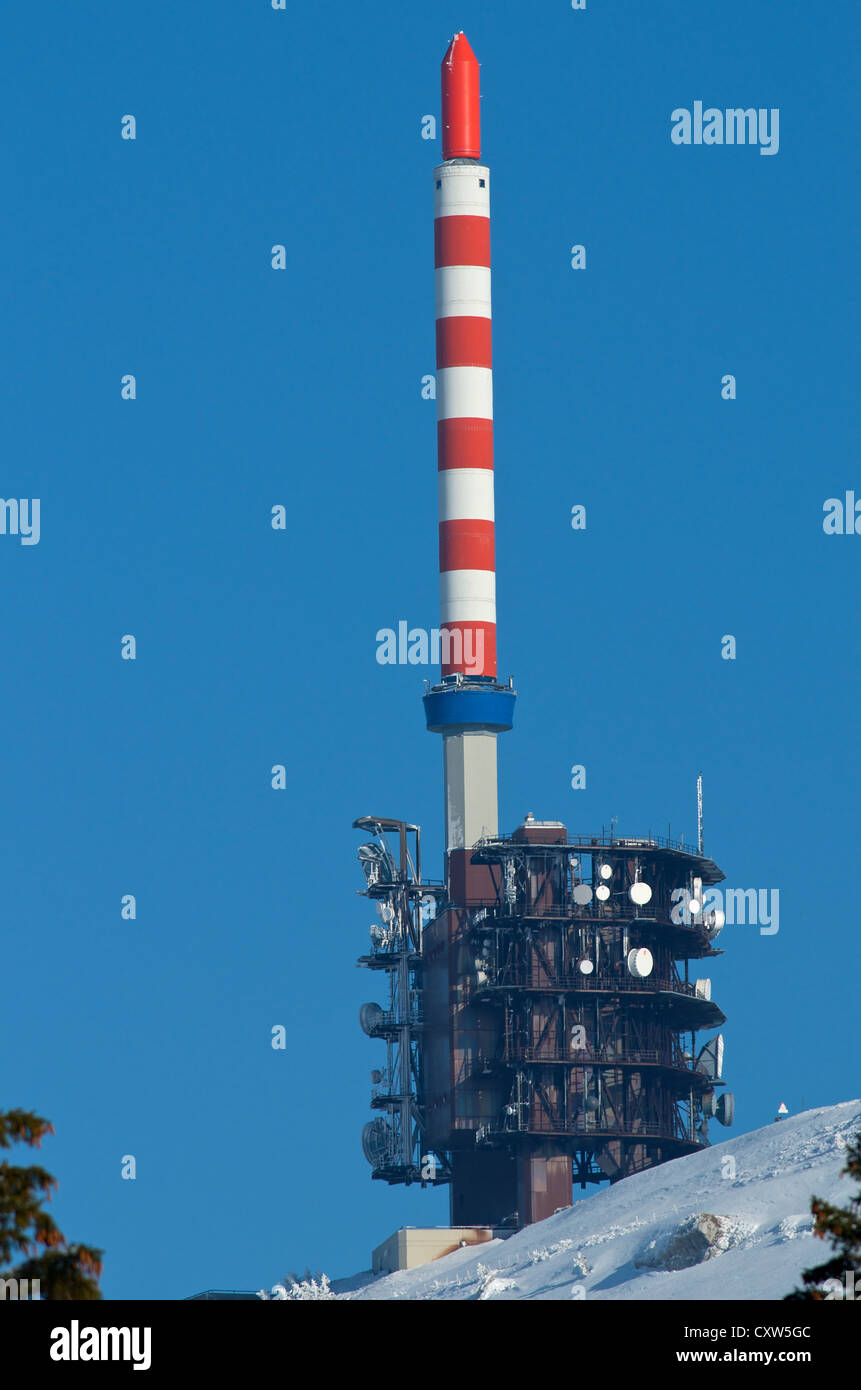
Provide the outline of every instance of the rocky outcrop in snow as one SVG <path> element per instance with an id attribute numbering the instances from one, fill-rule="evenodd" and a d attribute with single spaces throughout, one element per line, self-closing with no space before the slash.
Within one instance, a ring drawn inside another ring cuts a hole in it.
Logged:
<path id="1" fill-rule="evenodd" d="M 689 1217 L 667 1236 L 654 1238 L 634 1261 L 635 1267 L 669 1270 L 685 1269 L 717 1256 L 741 1241 L 749 1228 L 735 1218 L 704 1213 Z"/>

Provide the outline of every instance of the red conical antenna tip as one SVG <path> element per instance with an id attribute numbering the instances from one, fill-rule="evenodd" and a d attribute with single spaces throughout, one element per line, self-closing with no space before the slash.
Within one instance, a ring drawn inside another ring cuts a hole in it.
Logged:
<path id="1" fill-rule="evenodd" d="M 479 64 L 463 31 L 453 36 L 443 60 L 441 69 L 442 93 L 443 159 L 462 158 L 480 159 Z"/>

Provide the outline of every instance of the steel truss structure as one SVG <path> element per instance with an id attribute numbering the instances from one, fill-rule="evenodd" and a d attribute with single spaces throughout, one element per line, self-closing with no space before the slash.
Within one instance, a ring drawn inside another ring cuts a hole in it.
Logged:
<path id="1" fill-rule="evenodd" d="M 449 1181 L 450 1173 L 444 1157 L 428 1152 L 424 1137 L 423 1092 L 422 917 L 434 913 L 445 892 L 443 885 L 421 881 L 421 838 L 419 826 L 387 818 L 361 817 L 353 825 L 376 839 L 360 847 L 359 854 L 367 885 L 363 895 L 374 903 L 379 921 L 371 927 L 371 952 L 359 958 L 358 965 L 381 974 L 386 983 L 386 1005 L 365 1004 L 360 1011 L 360 1024 L 367 1035 L 385 1042 L 386 1065 L 372 1072 L 371 1106 L 381 1116 L 365 1125 L 362 1138 L 363 1150 L 372 1167 L 372 1178 L 392 1183 L 436 1184 Z"/>

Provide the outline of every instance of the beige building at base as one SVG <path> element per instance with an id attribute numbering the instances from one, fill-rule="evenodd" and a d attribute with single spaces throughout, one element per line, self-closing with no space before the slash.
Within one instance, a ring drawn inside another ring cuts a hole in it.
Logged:
<path id="1" fill-rule="evenodd" d="M 449 1254 L 465 1246 L 479 1245 L 499 1237 L 506 1237 L 513 1233 L 510 1229 L 496 1230 L 492 1227 L 465 1226 L 461 1227 L 405 1227 L 398 1230 L 374 1250 L 372 1256 L 372 1268 L 375 1275 L 388 1274 L 421 1266 Z"/>

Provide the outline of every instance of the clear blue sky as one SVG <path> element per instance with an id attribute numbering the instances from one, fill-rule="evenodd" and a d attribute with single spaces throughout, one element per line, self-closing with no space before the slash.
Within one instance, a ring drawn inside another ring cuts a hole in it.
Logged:
<path id="1" fill-rule="evenodd" d="M 306 1265 L 340 1276 L 368 1266 L 370 1249 L 400 1224 L 445 1222 L 446 1195 L 372 1185 L 358 1142 L 380 1047 L 361 1035 L 355 1013 L 376 982 L 353 965 L 369 939 L 351 819 L 372 812 L 422 823 L 429 871 L 441 875 L 441 743 L 422 727 L 422 668 L 378 666 L 374 633 L 402 619 L 429 629 L 437 624 L 435 407 L 420 398 L 420 377 L 433 369 L 432 171 L 441 145 L 420 139 L 421 116 L 439 111 L 438 66 L 452 31 L 463 27 L 482 63 L 484 148 L 492 173 L 500 668 L 519 688 L 516 729 L 501 741 L 501 823 L 508 831 L 529 811 L 584 832 L 618 817 L 618 833 L 695 832 L 695 773 L 706 776 L 706 844 L 734 886 L 780 889 L 780 933 L 727 927 L 714 974 L 740 1131 L 770 1122 L 781 1099 L 793 1110 L 857 1096 L 859 825 L 859 537 L 825 537 L 822 502 L 860 485 L 859 448 L 857 4 L 737 0 L 719 6 L 549 3 L 300 4 L 275 13 L 267 0 L 65 4 L 52 1 L 8 10 L 2 54 L 3 443 L 0 496 L 41 499 L 40 544 L 0 536 L 3 686 L 0 822 L 3 988 L 0 1106 L 32 1106 L 58 1127 L 40 1157 L 61 1180 L 53 1211 L 68 1236 L 106 1248 L 105 1295 L 179 1298 L 208 1287 L 257 1288 Z M 672 145 L 669 113 L 694 104 L 780 108 L 780 151 Z M 569 269 L 571 244 L 587 245 L 587 271 Z M 588 506 L 587 532 L 570 530 L 572 504 Z M 119 660 L 122 634 L 137 636 L 137 662 Z M 272 764 L 287 765 L 288 791 L 270 790 Z M 120 920 L 122 894 L 137 895 L 137 921 Z M 571 764 L 586 764 L 587 790 L 570 790 Z M 287 271 L 270 269 L 272 244 L 287 245 Z M 135 373 L 138 400 L 121 401 L 120 378 Z M 738 400 L 721 400 L 723 374 L 737 375 Z M 268 525 L 275 503 L 288 508 L 285 534 Z M 122 1155 L 137 1157 L 137 1180 L 120 1180 Z M 123 115 L 136 115 L 137 141 L 120 140 Z M 737 661 L 720 659 L 725 633 L 737 637 Z M 287 1027 L 286 1051 L 269 1046 L 274 1024 Z"/>

